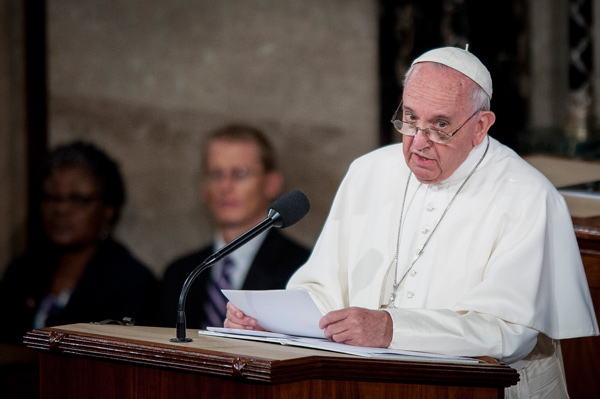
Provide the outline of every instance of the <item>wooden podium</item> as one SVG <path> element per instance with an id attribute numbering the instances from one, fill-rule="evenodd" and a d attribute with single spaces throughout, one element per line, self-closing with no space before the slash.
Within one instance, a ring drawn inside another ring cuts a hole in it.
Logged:
<path id="1" fill-rule="evenodd" d="M 505 387 L 516 384 L 519 378 L 518 373 L 508 366 L 487 363 L 463 364 L 432 360 L 385 360 L 359 357 L 331 352 L 266 343 L 198 335 L 196 330 L 188 330 L 187 335 L 194 339 L 192 343 L 178 344 L 168 342 L 175 334 L 175 329 L 134 326 L 76 324 L 65 326 L 37 329 L 24 336 L 27 345 L 40 351 L 40 372 L 41 398 L 288 398 L 292 399 L 337 398 L 398 398 L 402 397 L 437 398 L 503 398 Z"/>

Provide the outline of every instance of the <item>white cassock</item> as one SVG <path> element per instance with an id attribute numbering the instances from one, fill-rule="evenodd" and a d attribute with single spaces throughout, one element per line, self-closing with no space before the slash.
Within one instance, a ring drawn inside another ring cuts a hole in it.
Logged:
<path id="1" fill-rule="evenodd" d="M 395 277 L 397 282 L 406 274 L 396 293 L 395 308 L 386 310 L 392 315 L 394 332 L 390 347 L 463 356 L 491 356 L 519 369 L 521 382 L 507 390 L 507 397 L 565 397 L 566 390 L 559 339 L 598 335 L 598 328 L 580 255 L 568 209 L 563 198 L 546 178 L 507 147 L 490 137 L 486 156 L 456 198 L 442 219 L 443 214 L 460 186 L 484 154 L 488 140 L 472 150 L 465 162 L 445 181 L 435 184 L 421 184 L 413 175 L 408 186 L 398 249 L 399 257 L 397 273 L 393 261 L 397 248 L 400 216 L 409 170 L 405 162 L 401 143 L 382 148 L 359 158 L 353 162 L 337 193 L 327 220 L 310 258 L 289 281 L 288 289 L 307 289 L 322 312 L 356 306 L 375 310 L 387 305 Z M 411 269 L 410 265 L 429 237 L 423 253 Z"/>

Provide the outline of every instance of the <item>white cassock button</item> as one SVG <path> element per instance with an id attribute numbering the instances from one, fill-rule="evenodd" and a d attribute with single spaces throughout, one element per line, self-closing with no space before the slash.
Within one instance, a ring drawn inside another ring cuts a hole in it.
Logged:
<path id="1" fill-rule="evenodd" d="M 432 191 L 437 192 L 439 189 L 440 188 L 436 185 L 432 185 L 431 188 Z"/>
<path id="2" fill-rule="evenodd" d="M 414 293 L 409 291 L 408 293 L 407 291 L 407 296 L 408 298 L 412 298 L 414 295 Z"/>
<path id="3" fill-rule="evenodd" d="M 431 205 L 429 205 L 426 207 L 426 211 L 430 212 L 434 210 L 434 207 Z"/>
<path id="4" fill-rule="evenodd" d="M 426 228 L 422 228 L 421 231 L 422 234 L 427 234 L 429 231 L 430 230 Z"/>
<path id="5" fill-rule="evenodd" d="M 414 276 L 413 277 L 418 273 L 416 271 L 412 270 L 410 272 L 410 276 Z"/>

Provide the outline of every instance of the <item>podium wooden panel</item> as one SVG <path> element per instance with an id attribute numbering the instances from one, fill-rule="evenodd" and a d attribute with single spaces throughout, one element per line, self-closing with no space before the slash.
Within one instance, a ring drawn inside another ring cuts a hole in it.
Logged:
<path id="1" fill-rule="evenodd" d="M 408 397 L 431 398 L 503 398 L 505 387 L 518 383 L 518 373 L 508 366 L 483 363 L 475 364 L 459 364 L 429 360 L 381 360 L 309 349 L 257 342 L 197 335 L 197 330 L 188 330 L 188 336 L 194 339 L 192 343 L 176 344 L 168 342 L 175 335 L 175 329 L 151 327 L 79 324 L 39 329 L 25 335 L 25 344 L 40 351 L 40 381 L 42 398 L 232 398 L 351 398 L 391 398 Z"/>

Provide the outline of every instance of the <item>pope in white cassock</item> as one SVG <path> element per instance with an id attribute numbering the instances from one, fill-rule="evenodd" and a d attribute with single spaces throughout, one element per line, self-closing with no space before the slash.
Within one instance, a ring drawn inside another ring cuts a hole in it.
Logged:
<path id="1" fill-rule="evenodd" d="M 562 196 L 545 177 L 511 150 L 486 134 L 496 119 L 490 108 L 492 81 L 487 68 L 467 50 L 448 47 L 429 51 L 416 59 L 405 77 L 403 99 L 391 122 L 403 136 L 403 143 L 380 148 L 354 161 L 339 189 L 326 222 L 309 260 L 292 276 L 287 289 L 307 289 L 325 316 L 319 322 L 328 338 L 353 345 L 417 350 L 452 355 L 494 357 L 519 370 L 520 382 L 506 391 L 507 397 L 524 398 L 532 397 L 557 398 L 567 397 L 559 339 L 598 335 L 598 328 L 569 212 Z M 255 321 L 229 303 L 226 328 L 260 328 Z"/>

